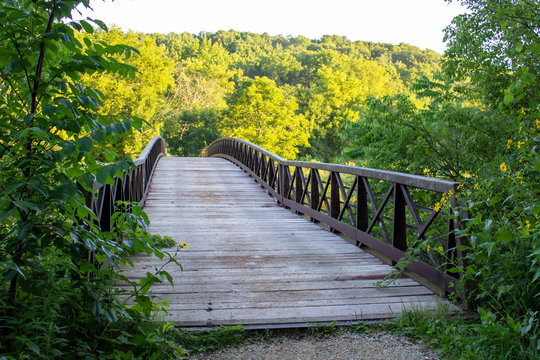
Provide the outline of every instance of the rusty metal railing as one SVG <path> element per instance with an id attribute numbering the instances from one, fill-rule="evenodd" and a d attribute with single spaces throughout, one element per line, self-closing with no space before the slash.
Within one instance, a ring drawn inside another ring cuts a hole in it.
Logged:
<path id="1" fill-rule="evenodd" d="M 446 272 L 448 264 L 457 262 L 462 254 L 457 248 L 461 240 L 456 234 L 457 222 L 451 208 L 456 206 L 455 196 L 459 183 L 397 172 L 343 165 L 286 160 L 256 145 L 237 138 L 221 138 L 212 143 L 206 150 L 205 155 L 228 159 L 243 169 L 273 196 L 281 205 L 329 226 L 331 231 L 343 233 L 355 242 L 357 246 L 366 247 L 393 266 L 403 259 L 410 259 L 406 252 L 420 241 L 429 237 L 430 246 L 422 249 L 416 246 L 415 260 L 406 262 L 406 271 L 420 276 L 434 289 L 445 296 L 457 289 L 458 275 Z"/>
<path id="2" fill-rule="evenodd" d="M 154 170 L 159 160 L 162 156 L 166 156 L 166 149 L 164 140 L 159 136 L 155 136 L 149 143 L 138 158 L 133 160 L 135 167 L 124 173 L 122 177 L 114 177 L 114 182 L 111 184 L 95 184 L 93 192 L 88 200 L 88 206 L 93 210 L 97 217 L 101 231 L 109 231 L 111 228 L 110 218 L 115 211 L 115 206 L 118 201 L 138 202 L 140 206 L 143 206 L 146 200 Z"/>

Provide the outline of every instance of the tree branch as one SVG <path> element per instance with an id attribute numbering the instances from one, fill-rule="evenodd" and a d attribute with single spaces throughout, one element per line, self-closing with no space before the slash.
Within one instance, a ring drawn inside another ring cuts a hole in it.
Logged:
<path id="1" fill-rule="evenodd" d="M 36 70 L 33 87 L 31 91 L 32 102 L 31 105 L 31 113 L 35 113 L 37 109 L 38 103 L 37 99 L 37 95 L 44 65 L 45 49 L 45 39 L 43 38 L 40 48 L 39 58 L 37 63 Z M 55 17 L 54 13 L 54 9 L 56 5 L 56 2 L 54 2 L 51 9 L 48 22 L 46 29 L 44 33 L 45 34 L 51 31 L 52 27 Z"/>

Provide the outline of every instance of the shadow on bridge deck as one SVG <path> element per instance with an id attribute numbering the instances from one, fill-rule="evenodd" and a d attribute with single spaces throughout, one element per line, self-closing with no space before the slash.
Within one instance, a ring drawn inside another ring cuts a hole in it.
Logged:
<path id="1" fill-rule="evenodd" d="M 145 209 L 151 221 L 150 231 L 171 237 L 189 245 L 189 249 L 177 254 L 184 271 L 168 267 L 174 277 L 174 287 L 165 284 L 155 286 L 152 293 L 157 298 L 166 299 L 170 305 L 167 320 L 182 326 L 197 327 L 240 324 L 261 326 L 297 326 L 312 323 L 383 319 L 394 317 L 407 307 L 434 307 L 440 299 L 431 291 L 410 278 L 401 278 L 388 287 L 379 288 L 375 285 L 393 269 L 370 254 L 304 218 L 281 207 L 249 177 L 231 162 L 217 158 L 181 158 L 167 157 L 161 159 L 154 175 Z M 137 256 L 133 258 L 136 267 L 125 271 L 130 278 L 137 278 L 160 265 L 157 257 Z"/>

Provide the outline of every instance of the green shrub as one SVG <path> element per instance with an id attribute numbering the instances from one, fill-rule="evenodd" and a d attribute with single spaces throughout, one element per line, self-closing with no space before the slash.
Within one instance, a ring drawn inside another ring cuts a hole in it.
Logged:
<path id="1" fill-rule="evenodd" d="M 161 308 L 151 302 L 147 294 L 151 284 L 172 278 L 165 272 L 149 273 L 137 284 L 118 273 L 116 268 L 130 264 L 125 255 L 141 251 L 160 257 L 166 262 L 176 262 L 156 246 L 167 240 L 144 232 L 147 219 L 140 208 L 131 204 L 119 204 L 118 209 L 129 210 L 115 213 L 112 218 L 113 230 L 102 232 L 97 225 L 97 217 L 87 206 L 85 194 L 92 192 L 95 180 L 105 184 L 130 169 L 132 164 L 130 160 L 117 161 L 113 152 L 103 150 L 105 144 L 113 138 L 140 126 L 141 121 L 95 115 L 103 100 L 100 93 L 80 82 L 84 74 L 108 72 L 133 77 L 137 69 L 117 62 L 114 57 L 121 55 L 128 57 L 138 52 L 127 46 L 81 41 L 78 32 L 94 32 L 94 26 L 105 27 L 101 21 L 94 20 L 71 21 L 71 12 L 76 5 L 90 6 L 88 1 L 57 0 L 47 1 L 12 0 L 0 2 L 0 196 L 0 357 L 11 359 L 37 359 L 174 358 L 182 354 L 183 349 L 170 340 L 171 326 L 151 322 L 151 314 Z M 129 307 L 118 299 L 115 285 L 120 279 L 133 285 L 128 294 L 134 299 L 134 305 Z M 101 150 L 109 164 L 100 163 L 93 154 Z"/>

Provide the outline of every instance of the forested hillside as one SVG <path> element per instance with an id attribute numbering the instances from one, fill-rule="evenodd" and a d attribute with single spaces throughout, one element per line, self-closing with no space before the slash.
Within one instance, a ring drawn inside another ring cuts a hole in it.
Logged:
<path id="1" fill-rule="evenodd" d="M 114 105 L 107 102 L 106 111 L 122 109 L 117 104 L 123 104 L 126 115 L 142 117 L 153 125 L 145 129 L 143 137 L 148 139 L 161 129 L 172 154 L 188 156 L 198 155 L 205 146 L 219 136 L 236 136 L 254 142 L 288 158 L 299 157 L 324 161 L 338 161 L 348 140 L 344 130 L 348 122 L 357 120 L 366 98 L 409 93 L 409 85 L 421 76 L 430 76 L 440 68 L 440 57 L 437 53 L 405 44 L 397 45 L 352 41 L 336 36 L 326 36 L 319 40 L 310 40 L 304 37 L 288 37 L 230 31 L 200 34 L 146 34 L 124 33 L 116 29 L 108 33 L 97 33 L 92 37 L 114 43 L 125 43 L 139 48 L 141 56 L 131 61 L 139 70 L 141 75 L 135 85 L 121 80 L 121 86 L 110 86 L 109 81 L 96 80 L 90 83 L 104 92 Z M 139 136 L 124 143 L 122 150 L 130 154 L 137 153 L 144 142 Z"/>

